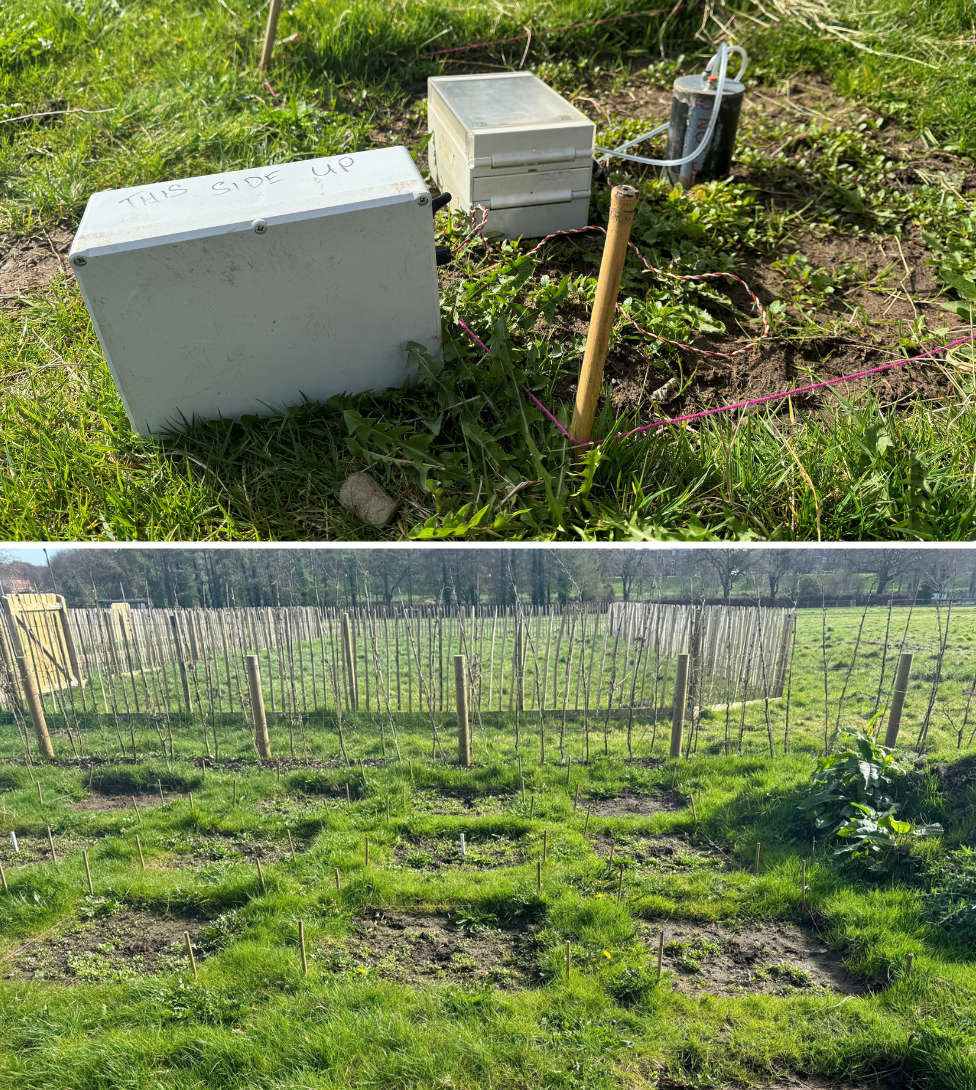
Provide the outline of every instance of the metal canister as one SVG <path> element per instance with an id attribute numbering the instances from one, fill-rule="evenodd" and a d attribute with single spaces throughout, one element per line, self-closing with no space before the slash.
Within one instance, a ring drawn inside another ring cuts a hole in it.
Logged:
<path id="1" fill-rule="evenodd" d="M 671 182 L 689 188 L 698 183 L 727 177 L 730 172 L 737 130 L 745 89 L 743 84 L 731 79 L 726 79 L 718 120 L 709 145 L 701 155 L 679 167 L 666 168 L 666 175 Z M 714 110 L 716 81 L 703 74 L 680 77 L 674 82 L 671 114 L 666 157 L 670 160 L 683 158 L 696 148 L 706 132 Z"/>

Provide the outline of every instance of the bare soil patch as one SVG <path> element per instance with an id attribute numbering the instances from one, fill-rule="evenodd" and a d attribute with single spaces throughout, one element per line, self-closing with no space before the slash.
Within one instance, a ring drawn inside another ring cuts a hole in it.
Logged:
<path id="1" fill-rule="evenodd" d="M 670 874 L 687 874 L 697 869 L 722 870 L 729 868 L 729 861 L 721 855 L 698 848 L 682 837 L 673 835 L 647 836 L 627 835 L 621 836 L 599 835 L 590 839 L 595 853 L 600 857 L 627 866 L 652 868 L 656 872 Z"/>
<path id="2" fill-rule="evenodd" d="M 228 863 L 253 862 L 259 859 L 262 863 L 271 863 L 284 858 L 290 858 L 291 853 L 288 843 L 249 835 L 235 836 L 214 834 L 207 836 L 195 836 L 170 845 L 172 851 L 155 864 L 164 867 L 195 867 L 218 863 Z M 293 841 L 297 852 L 303 847 L 293 833 Z"/>
<path id="3" fill-rule="evenodd" d="M 796 1077 L 789 1080 L 763 1086 L 759 1090 L 906 1090 L 911 1085 L 902 1074 L 890 1074 L 854 1081 L 830 1081 L 814 1077 Z"/>
<path id="4" fill-rule="evenodd" d="M 396 909 L 372 909 L 355 919 L 353 936 L 326 945 L 315 957 L 327 968 L 336 971 L 375 973 L 385 980 L 417 986 L 436 983 L 477 985 L 489 983 L 506 990 L 530 986 L 538 974 L 535 959 L 535 940 L 531 931 L 502 930 L 490 921 L 461 926 L 459 914 L 412 912 Z"/>
<path id="5" fill-rule="evenodd" d="M 522 865 L 527 857 L 524 848 L 516 841 L 504 836 L 469 834 L 465 833 L 465 854 L 461 852 L 460 837 L 413 837 L 394 848 L 394 866 L 420 870 L 434 870 L 449 866 L 465 869 L 481 870 Z"/>
<path id="6" fill-rule="evenodd" d="M 0 964 L 3 979 L 43 980 L 67 984 L 123 980 L 134 976 L 189 968 L 184 933 L 189 931 L 192 942 L 207 924 L 204 919 L 159 915 L 151 912 L 124 908 L 111 915 L 100 915 L 88 920 L 69 923 L 52 934 L 25 945 Z M 204 954 L 194 941 L 194 953 L 198 962 Z"/>
<path id="7" fill-rule="evenodd" d="M 180 800 L 185 800 L 187 796 L 177 792 L 163 792 L 162 799 L 158 792 L 145 792 L 132 795 L 91 793 L 86 799 L 64 799 L 64 805 L 73 810 L 83 812 L 114 812 L 128 810 L 135 814 L 135 807 L 139 810 L 150 810 Z"/>
<path id="8" fill-rule="evenodd" d="M 677 811 L 685 808 L 687 803 L 686 799 L 675 791 L 665 790 L 655 795 L 640 795 L 627 791 L 614 798 L 580 799 L 580 808 L 589 809 L 592 814 L 603 817 L 630 816 L 644 816 L 659 812 Z"/>
<path id="9" fill-rule="evenodd" d="M 789 922 L 768 922 L 740 925 L 661 920 L 642 923 L 639 929 L 649 949 L 656 952 L 658 935 L 663 928 L 665 935 L 664 967 L 673 973 L 674 989 L 685 994 L 733 996 L 752 994 L 787 994 L 798 991 L 828 990 L 845 995 L 860 994 L 867 990 L 847 973 L 838 954 L 829 948 L 812 929 Z"/>
<path id="10" fill-rule="evenodd" d="M 446 797 L 437 791 L 419 790 L 414 789 L 409 797 L 411 810 L 418 813 L 441 816 L 446 815 L 457 815 L 476 816 L 501 813 L 508 809 L 512 801 L 511 796 Z"/>
<path id="11" fill-rule="evenodd" d="M 17 833 L 17 838 L 19 851 L 15 852 L 9 837 L 9 830 L 4 830 L 0 839 L 0 859 L 6 868 L 19 866 L 53 862 L 50 846 L 46 833 L 35 834 Z M 91 849 L 94 842 L 94 838 L 83 838 L 58 834 L 52 834 L 58 861 L 62 861 L 71 854 Z"/>
<path id="12" fill-rule="evenodd" d="M 42 290 L 61 272 L 67 269 L 66 256 L 73 238 L 73 233 L 63 228 L 56 228 L 48 232 L 28 238 L 10 236 L 0 239 L 0 299 L 5 306 L 11 298 Z"/>

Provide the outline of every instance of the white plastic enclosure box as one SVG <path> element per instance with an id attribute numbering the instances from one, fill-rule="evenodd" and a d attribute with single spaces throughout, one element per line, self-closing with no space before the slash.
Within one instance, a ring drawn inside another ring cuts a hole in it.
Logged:
<path id="1" fill-rule="evenodd" d="M 408 378 L 406 344 L 414 340 L 436 355 L 441 347 L 439 302 L 430 194 L 406 147 L 390 148 L 96 193 L 90 199 L 68 256 L 133 429 L 144 434 L 194 418 L 235 418 L 350 393 L 400 386 Z"/>
<path id="2" fill-rule="evenodd" d="M 452 206 L 469 213 L 476 204 L 488 208 L 487 231 L 502 231 L 506 237 L 542 237 L 556 231 L 579 228 L 587 225 L 596 125 L 533 74 L 524 72 L 491 75 L 441 76 L 428 78 L 428 131 L 432 134 L 428 154 L 432 178 L 441 190 L 452 193 Z"/>

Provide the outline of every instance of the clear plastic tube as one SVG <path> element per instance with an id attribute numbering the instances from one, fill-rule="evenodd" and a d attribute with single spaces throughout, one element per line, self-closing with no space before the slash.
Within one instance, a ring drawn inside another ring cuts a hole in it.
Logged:
<path id="1" fill-rule="evenodd" d="M 603 163 L 612 157 L 651 166 L 670 167 L 682 166 L 695 160 L 709 147 L 718 119 L 720 107 L 725 90 L 729 55 L 736 52 L 741 58 L 741 66 L 736 78 L 740 83 L 744 77 L 748 62 L 748 55 L 741 46 L 729 47 L 726 42 L 722 42 L 717 53 L 710 60 L 705 71 L 705 76 L 710 76 L 717 66 L 717 72 L 714 109 L 707 128 L 696 148 L 690 153 L 679 159 L 661 160 L 627 154 L 626 150 L 669 129 L 671 123 L 666 123 L 614 149 L 606 149 L 598 146 L 594 149 L 600 154 L 599 162 Z"/>

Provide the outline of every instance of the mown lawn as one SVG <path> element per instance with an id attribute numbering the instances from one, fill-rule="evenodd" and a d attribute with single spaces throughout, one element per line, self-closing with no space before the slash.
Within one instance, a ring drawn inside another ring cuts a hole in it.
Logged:
<path id="1" fill-rule="evenodd" d="M 569 2 L 461 9 L 438 3 L 301 3 L 283 12 L 277 60 L 266 84 L 255 70 L 265 11 L 257 4 L 15 0 L 0 13 L 0 176 L 6 257 L 0 270 L 0 431 L 3 441 L 0 534 L 9 539 L 341 539 L 440 536 L 532 539 L 970 539 L 976 530 L 973 355 L 966 344 L 944 358 L 790 400 L 749 415 L 732 414 L 600 445 L 578 464 L 523 386 L 564 419 L 572 401 L 599 250 L 599 238 L 553 245 L 531 258 L 518 246 L 473 247 L 441 276 L 446 359 L 411 390 L 300 407 L 278 418 L 197 426 L 149 441 L 132 435 L 63 254 L 90 193 L 96 190 L 404 142 L 425 170 L 425 78 L 443 72 L 494 71 L 524 63 L 594 117 L 602 145 L 635 135 L 669 113 L 667 90 L 676 73 L 699 70 L 721 32 L 708 6 L 547 35 L 541 31 L 629 11 L 628 4 Z M 872 367 L 968 333 L 976 272 L 971 226 L 972 139 L 971 4 L 887 0 L 881 9 L 810 6 L 806 24 L 786 5 L 723 8 L 728 37 L 747 45 L 753 58 L 734 177 L 685 194 L 618 162 L 610 178 L 639 185 L 643 199 L 632 237 L 656 267 L 683 273 L 735 270 L 753 286 L 772 314 L 773 334 L 763 348 L 730 361 L 669 349 L 622 324 L 610 358 L 598 436 Z M 761 328 L 745 294 L 647 274 L 633 257 L 621 293 L 636 321 L 658 335 L 723 352 L 752 340 Z M 365 465 L 403 501 L 398 521 L 381 532 L 360 524 L 337 504 L 338 488 L 349 471 Z M 525 33 L 534 29 L 523 62 L 521 42 L 434 59 L 422 52 Z M 594 183 L 591 220 L 603 222 L 608 190 Z M 459 316 L 490 346 L 489 360 L 455 321 Z M 649 399 L 673 379 L 668 400 Z"/>
<path id="2" fill-rule="evenodd" d="M 899 790 L 904 817 L 943 824 L 945 834 L 899 848 L 877 869 L 841 862 L 796 807 L 810 789 L 811 758 L 711 757 L 658 765 L 607 760 L 539 767 L 530 747 L 523 751 L 524 796 L 513 754 L 467 771 L 422 758 L 426 736 L 402 734 L 403 762 L 305 765 L 285 759 L 282 770 L 161 762 L 0 768 L 5 891 L 0 893 L 0 1085 L 12 1088 L 121 1087 L 620 1087 L 704 1088 L 871 1085 L 968 1090 L 976 1077 L 973 947 L 937 925 L 928 892 L 973 837 L 973 755 L 937 754 Z M 664 973 L 657 981 L 657 942 L 664 928 Z M 301 971 L 299 921 L 304 925 L 308 974 Z M 183 932 L 190 931 L 197 972 L 190 967 Z M 95 895 L 89 895 L 82 852 L 87 851 Z M 5 840 L 16 829 L 20 854 Z M 47 828 L 60 861 L 51 862 Z M 800 883 L 806 862 L 806 910 Z"/>

